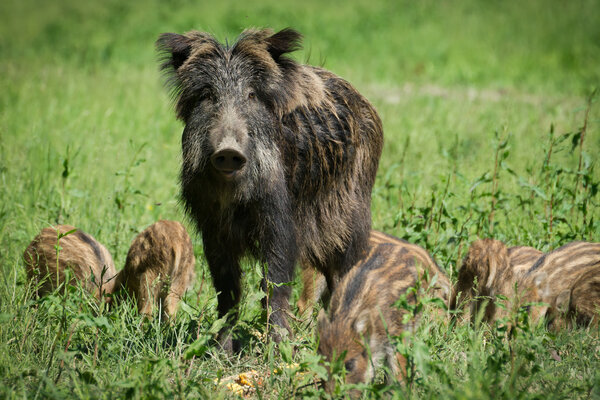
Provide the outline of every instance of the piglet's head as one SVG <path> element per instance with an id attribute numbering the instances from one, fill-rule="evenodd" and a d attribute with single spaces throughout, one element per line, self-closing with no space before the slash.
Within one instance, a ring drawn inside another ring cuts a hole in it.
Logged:
<path id="1" fill-rule="evenodd" d="M 321 310 L 318 317 L 319 344 L 318 351 L 328 363 L 329 380 L 325 383 L 325 387 L 328 392 L 332 392 L 335 388 L 335 373 L 340 372 L 341 366 L 345 371 L 345 383 L 356 383 L 369 381 L 373 376 L 373 368 L 369 352 L 365 343 L 368 343 L 371 332 L 370 313 L 364 312 L 349 321 L 339 317 L 333 321 Z"/>

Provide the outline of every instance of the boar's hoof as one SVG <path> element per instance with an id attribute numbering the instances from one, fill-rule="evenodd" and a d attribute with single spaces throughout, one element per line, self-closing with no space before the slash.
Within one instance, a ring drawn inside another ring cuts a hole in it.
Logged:
<path id="1" fill-rule="evenodd" d="M 231 355 L 235 354 L 240 352 L 241 348 L 239 340 L 234 340 L 230 329 L 224 329 L 218 334 L 217 340 L 221 348 L 227 353 Z"/>
<path id="2" fill-rule="evenodd" d="M 281 342 L 283 338 L 288 338 L 291 336 L 289 331 L 285 328 L 275 325 L 274 325 L 270 327 L 270 328 L 268 336 L 270 340 L 277 344 Z"/>

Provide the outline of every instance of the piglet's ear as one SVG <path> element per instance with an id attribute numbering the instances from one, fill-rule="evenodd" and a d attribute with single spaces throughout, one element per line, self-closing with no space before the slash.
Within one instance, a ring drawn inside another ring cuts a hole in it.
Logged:
<path id="1" fill-rule="evenodd" d="M 268 37 L 266 40 L 269 52 L 275 61 L 279 61 L 280 57 L 285 54 L 295 51 L 301 48 L 302 35 L 298 32 L 290 28 L 286 28 Z"/>
<path id="2" fill-rule="evenodd" d="M 161 70 L 170 70 L 177 71 L 189 57 L 191 52 L 191 42 L 189 38 L 183 35 L 172 33 L 162 33 L 156 43 L 156 47 L 158 51 L 162 56 L 163 62 L 161 65 Z"/>
<path id="3" fill-rule="evenodd" d="M 559 294 L 556 299 L 556 307 L 558 311 L 562 314 L 566 314 L 568 312 L 570 305 L 571 295 L 571 291 L 569 290 L 565 290 L 560 293 Z"/>
<path id="4" fill-rule="evenodd" d="M 325 309 L 321 309 L 318 314 L 317 320 L 318 322 L 318 328 L 319 330 L 324 329 L 329 322 L 328 316 L 324 310 Z"/>
<path id="5" fill-rule="evenodd" d="M 359 314 L 354 323 L 354 328 L 356 332 L 357 333 L 362 336 L 367 336 L 370 332 L 370 314 L 368 311 L 364 311 Z"/>
<path id="6" fill-rule="evenodd" d="M 542 299 L 543 300 L 549 297 L 550 291 L 549 286 L 547 280 L 548 276 L 546 272 L 542 271 L 542 272 L 537 273 L 534 277 L 533 281 L 539 292 Z"/>

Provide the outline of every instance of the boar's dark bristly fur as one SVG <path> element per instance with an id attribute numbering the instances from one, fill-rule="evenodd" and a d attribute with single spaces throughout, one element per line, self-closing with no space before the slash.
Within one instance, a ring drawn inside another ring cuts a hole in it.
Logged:
<path id="1" fill-rule="evenodd" d="M 330 288 L 344 275 L 366 250 L 371 221 L 370 198 L 383 142 L 382 123 L 372 105 L 346 81 L 323 69 L 298 63 L 286 55 L 300 47 L 301 35 L 290 28 L 276 33 L 268 29 L 249 29 L 244 31 L 233 45 L 223 45 L 207 33 L 163 34 L 156 44 L 165 57 L 162 67 L 167 74 L 175 95 L 177 117 L 183 121 L 181 183 L 183 203 L 202 235 L 205 252 L 217 292 L 219 315 L 226 315 L 240 300 L 240 258 L 248 252 L 268 266 L 266 279 L 275 283 L 291 282 L 296 262 L 312 266 L 323 273 Z M 288 308 L 289 286 L 275 285 L 271 301 L 273 323 L 288 328 L 287 321 L 280 311 Z"/>

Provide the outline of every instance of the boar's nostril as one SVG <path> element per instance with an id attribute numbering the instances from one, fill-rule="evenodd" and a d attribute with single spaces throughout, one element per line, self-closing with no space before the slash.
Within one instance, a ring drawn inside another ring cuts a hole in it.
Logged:
<path id="1" fill-rule="evenodd" d="M 239 170 L 243 167 L 246 162 L 246 157 L 238 151 L 233 149 L 225 149 L 216 153 L 211 156 L 211 162 L 214 167 L 219 171 L 228 173 L 233 172 Z"/>

